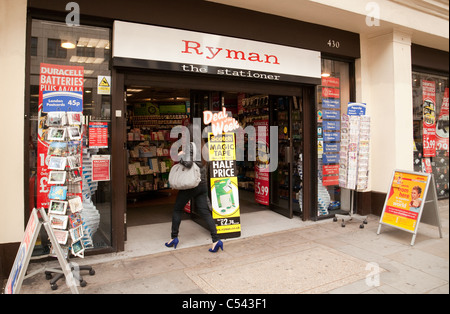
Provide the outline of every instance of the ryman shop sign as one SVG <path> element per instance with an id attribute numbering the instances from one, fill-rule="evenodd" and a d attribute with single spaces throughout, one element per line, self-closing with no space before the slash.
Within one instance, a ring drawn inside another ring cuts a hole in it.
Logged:
<path id="1" fill-rule="evenodd" d="M 185 72 L 270 81 L 300 82 L 315 84 L 320 84 L 321 64 L 321 57 L 320 52 L 242 39 L 154 26 L 119 21 L 115 21 L 113 35 L 113 61 L 115 66 L 121 66 Z"/>

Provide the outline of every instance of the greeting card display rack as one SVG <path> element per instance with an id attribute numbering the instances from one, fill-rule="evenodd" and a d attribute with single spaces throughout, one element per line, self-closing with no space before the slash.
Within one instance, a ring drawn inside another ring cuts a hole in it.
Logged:
<path id="1" fill-rule="evenodd" d="M 47 112 L 46 123 L 48 127 L 47 138 L 49 145 L 47 157 L 49 174 L 48 181 L 50 191 L 48 195 L 49 203 L 48 213 L 50 224 L 74 276 L 79 282 L 81 287 L 86 286 L 86 282 L 80 274 L 79 270 L 88 270 L 90 275 L 96 274 L 91 266 L 76 266 L 68 260 L 70 255 L 84 258 L 84 235 L 83 220 L 81 214 L 83 208 L 81 183 L 82 179 L 81 169 L 82 157 L 82 143 L 83 125 L 81 112 Z M 56 282 L 65 276 L 60 269 L 53 270 L 45 271 L 46 279 L 50 281 L 51 290 L 58 289 Z M 50 254 L 53 255 L 53 247 Z"/>
<path id="2" fill-rule="evenodd" d="M 334 221 L 342 220 L 341 226 L 344 227 L 347 220 L 356 220 L 361 221 L 360 228 L 364 228 L 364 224 L 367 224 L 367 216 L 361 216 L 354 213 L 354 209 L 356 201 L 356 192 L 366 190 L 368 185 L 369 152 L 370 130 L 370 117 L 366 115 L 352 115 L 342 114 L 341 119 L 341 140 L 340 151 L 339 174 L 339 186 L 350 190 L 350 209 L 348 214 L 335 214 Z"/>

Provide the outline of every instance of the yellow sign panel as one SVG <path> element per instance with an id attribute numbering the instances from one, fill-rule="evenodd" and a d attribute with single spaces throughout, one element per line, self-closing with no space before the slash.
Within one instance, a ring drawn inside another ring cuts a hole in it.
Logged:
<path id="1" fill-rule="evenodd" d="M 217 229 L 219 234 L 222 233 L 240 231 L 240 210 L 238 190 L 238 182 L 236 177 L 226 177 L 224 178 L 211 178 L 211 190 L 212 216 L 218 223 Z"/>
<path id="2" fill-rule="evenodd" d="M 97 91 L 98 94 L 101 95 L 110 95 L 111 93 L 111 76 L 98 76 Z"/>
<path id="3" fill-rule="evenodd" d="M 232 160 L 236 160 L 235 135 L 234 133 L 226 133 L 220 134 L 216 136 L 209 132 L 209 140 L 208 144 L 209 150 L 209 155 L 210 161 L 219 161 Z"/>
<path id="4" fill-rule="evenodd" d="M 426 190 L 428 180 L 428 176 L 415 173 L 400 172 L 396 171 L 394 174 L 381 222 L 403 229 L 411 231 L 415 231 L 418 221 L 419 215 L 425 201 L 423 197 Z"/>
<path id="5" fill-rule="evenodd" d="M 235 138 L 235 133 L 226 133 L 215 135 L 209 132 L 208 137 L 208 145 L 211 170 L 211 180 L 210 178 L 211 190 L 212 216 L 216 222 L 218 234 L 226 234 L 229 236 L 240 234 L 241 229 L 240 220 L 240 208 L 239 201 L 238 180 L 235 174 L 236 169 L 235 164 L 236 157 Z"/>

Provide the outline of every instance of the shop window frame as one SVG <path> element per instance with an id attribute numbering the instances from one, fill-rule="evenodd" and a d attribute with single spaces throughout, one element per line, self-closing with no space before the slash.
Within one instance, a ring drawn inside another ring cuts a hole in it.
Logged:
<path id="1" fill-rule="evenodd" d="M 31 123 L 30 124 L 31 110 L 31 71 L 32 57 L 36 57 L 32 53 L 32 26 L 33 20 L 41 20 L 51 22 L 56 22 L 65 23 L 66 14 L 63 12 L 52 12 L 34 9 L 29 9 L 27 16 L 26 37 L 25 66 L 25 84 L 24 115 L 25 120 L 24 127 L 24 132 L 25 136 L 24 143 L 24 171 L 23 175 L 24 193 L 24 228 L 29 219 L 32 208 L 36 200 L 36 186 L 32 189 L 33 185 L 30 181 L 30 166 L 29 162 L 30 146 L 30 142 L 27 137 L 30 133 Z M 120 225 L 121 221 L 117 222 L 117 217 L 115 214 L 114 202 L 111 198 L 111 241 L 110 245 L 106 247 L 94 248 L 86 251 L 86 255 L 95 255 L 116 252 L 124 250 L 123 241 L 117 238 L 114 230 Z M 101 19 L 81 16 L 80 25 L 91 27 L 97 27 L 109 29 L 109 40 L 112 44 L 113 26 L 113 22 L 109 19 Z M 109 64 L 108 68 L 112 77 L 113 83 L 115 72 L 112 67 L 111 58 L 105 60 Z M 111 117 L 111 136 L 113 136 L 115 120 Z M 113 93 L 111 95 L 111 113 L 114 109 Z M 113 173 L 114 165 L 111 165 L 111 175 L 113 178 Z M 120 146 L 114 144 L 111 150 L 111 155 L 114 154 L 113 150 L 114 146 Z M 57 60 L 61 58 L 49 57 Z M 48 53 L 48 47 L 44 50 Z M 110 185 L 114 190 L 114 184 Z M 45 57 L 49 58 L 46 53 Z"/>
<path id="2" fill-rule="evenodd" d="M 449 72 L 441 71 L 436 69 L 432 69 L 420 66 L 413 65 L 411 73 L 412 86 L 413 88 L 411 92 L 413 99 L 412 105 L 413 115 L 413 123 L 414 127 L 413 134 L 414 143 L 416 143 L 416 138 L 421 140 L 419 141 L 423 143 L 423 132 L 422 128 L 423 124 L 423 114 L 419 115 L 422 117 L 418 120 L 415 115 L 416 114 L 414 106 L 415 103 L 414 98 L 414 89 L 416 88 L 414 84 L 414 75 L 425 76 L 429 76 L 432 80 L 434 76 L 440 79 L 446 78 L 449 85 L 450 79 Z M 438 199 L 441 200 L 445 199 L 449 199 L 450 196 L 441 196 L 440 197 L 438 193 Z M 433 159 L 438 157 L 431 157 L 432 168 L 434 163 Z M 436 107 L 441 106 L 441 104 L 438 104 L 436 100 Z M 440 112 L 436 112 L 436 118 L 437 118 Z M 417 135 L 416 132 L 417 128 L 419 129 Z M 420 81 L 419 83 L 418 83 L 420 88 Z M 434 174 L 434 168 L 433 171 Z"/>
<path id="3" fill-rule="evenodd" d="M 356 102 L 356 70 L 355 59 L 351 58 L 347 58 L 330 54 L 322 53 L 321 56 L 321 60 L 326 60 L 338 62 L 342 62 L 348 64 L 348 73 L 349 97 L 349 102 Z M 311 153 L 315 154 L 314 165 L 314 174 L 316 174 L 311 177 L 315 178 L 315 194 L 311 197 L 315 197 L 312 200 L 314 206 L 311 212 L 311 220 L 315 221 L 332 218 L 335 214 L 321 215 L 319 217 L 318 210 L 318 186 L 317 188 L 318 180 L 318 166 L 319 158 L 318 156 L 317 145 L 315 151 Z M 362 203 L 360 203 L 359 199 L 364 199 L 364 192 L 356 192 L 353 198 L 353 205 L 349 208 L 355 208 L 358 214 L 362 214 L 363 209 L 357 206 Z M 316 97 L 314 113 L 315 113 L 313 126 L 315 131 L 314 134 L 316 138 L 316 144 L 318 139 L 317 132 L 317 114 L 319 107 L 319 103 L 318 90 L 319 86 L 317 86 L 315 92 Z M 341 115 L 343 113 L 341 110 Z M 342 102 L 341 107 L 342 109 Z"/>

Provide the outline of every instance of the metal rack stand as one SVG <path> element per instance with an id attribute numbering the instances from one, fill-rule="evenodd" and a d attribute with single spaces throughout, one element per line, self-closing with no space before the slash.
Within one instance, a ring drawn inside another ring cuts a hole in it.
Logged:
<path id="1" fill-rule="evenodd" d="M 67 259 L 67 261 L 70 267 L 70 269 L 75 279 L 79 281 L 81 287 L 86 287 L 87 283 L 83 278 L 80 273 L 81 270 L 87 270 L 91 276 L 95 275 L 95 270 L 91 267 L 93 266 L 76 266 Z M 50 285 L 52 290 L 57 290 L 58 286 L 57 281 L 63 278 L 65 278 L 65 276 L 61 268 L 51 269 L 50 268 L 45 271 L 45 275 L 47 280 L 50 280 Z M 56 274 L 56 276 L 52 275 Z"/>
<path id="2" fill-rule="evenodd" d="M 81 287 L 85 287 L 87 283 L 83 278 L 80 273 L 81 270 L 87 270 L 91 276 L 95 275 L 95 272 L 92 266 L 79 266 L 75 263 L 70 262 L 69 257 L 71 253 L 69 252 L 65 258 L 66 263 L 68 268 L 70 268 L 70 272 L 75 280 L 79 282 Z M 64 273 L 61 268 L 56 268 L 52 269 L 48 268 L 50 269 L 45 269 L 45 276 L 47 280 L 50 280 L 50 286 L 52 290 L 57 290 L 58 287 L 57 282 L 62 278 L 66 277 Z M 66 165 L 65 172 L 66 170 L 66 182 L 61 185 L 67 186 L 68 193 L 74 194 L 73 182 L 70 182 L 69 173 L 74 169 L 70 169 L 66 168 L 70 165 Z M 67 133 L 63 141 L 64 142 L 68 143 L 73 140 Z M 81 160 L 82 152 L 81 154 L 82 139 L 78 140 L 74 140 L 80 142 L 80 152 L 76 154 Z M 66 157 L 71 155 L 70 150 L 68 145 L 65 153 Z M 60 126 L 66 129 L 68 133 L 68 124 Z M 82 126 L 80 126 L 79 132 L 82 134 Z M 82 171 L 81 167 L 78 167 L 78 171 Z M 57 241 L 52 245 L 59 245 Z"/>
<path id="3" fill-rule="evenodd" d="M 354 209 L 356 200 L 356 191 L 354 190 L 350 190 L 350 209 L 348 214 L 336 214 L 333 220 L 335 222 L 337 222 L 340 218 L 342 221 L 341 226 L 345 228 L 345 222 L 348 221 L 352 221 L 353 219 L 361 222 L 360 227 L 361 229 L 365 227 L 363 226 L 368 223 L 367 220 L 367 216 L 361 216 L 357 214 L 354 213 Z"/>

